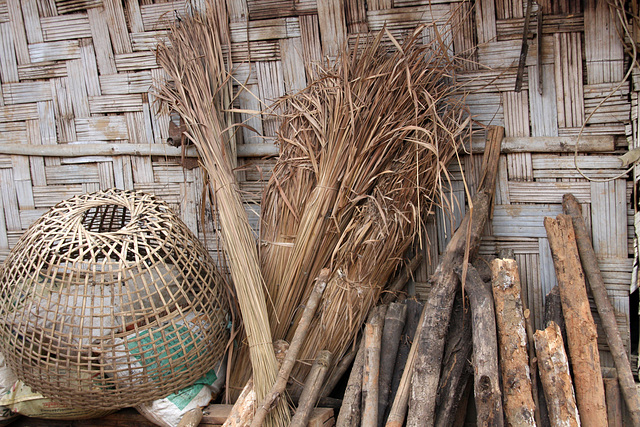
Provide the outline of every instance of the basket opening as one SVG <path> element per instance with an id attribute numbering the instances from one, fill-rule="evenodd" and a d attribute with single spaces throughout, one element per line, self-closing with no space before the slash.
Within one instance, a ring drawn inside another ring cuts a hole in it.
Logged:
<path id="1" fill-rule="evenodd" d="M 124 206 L 113 204 L 103 204 L 91 208 L 84 212 L 82 220 L 82 225 L 88 230 L 92 232 L 101 233 L 115 232 L 118 231 L 127 225 L 131 219 L 130 211 Z"/>

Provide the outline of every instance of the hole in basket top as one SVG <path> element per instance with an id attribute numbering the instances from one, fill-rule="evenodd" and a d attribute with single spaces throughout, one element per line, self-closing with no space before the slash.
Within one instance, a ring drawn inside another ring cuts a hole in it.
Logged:
<path id="1" fill-rule="evenodd" d="M 113 204 L 104 204 L 92 207 L 83 213 L 82 224 L 88 231 L 99 233 L 117 232 L 126 226 L 131 220 L 131 215 L 129 210 L 124 206 Z"/>

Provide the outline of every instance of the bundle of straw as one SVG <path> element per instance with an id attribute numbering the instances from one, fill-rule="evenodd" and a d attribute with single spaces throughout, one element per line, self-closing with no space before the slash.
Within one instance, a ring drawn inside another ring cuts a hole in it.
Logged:
<path id="1" fill-rule="evenodd" d="M 256 242 L 240 197 L 239 187 L 234 173 L 235 155 L 230 113 L 232 88 L 225 64 L 221 41 L 225 39 L 227 24 L 224 2 L 213 1 L 207 3 L 205 11 L 186 17 L 170 32 L 168 42 L 158 47 L 157 55 L 159 63 L 170 77 L 171 82 L 161 87 L 159 96 L 184 118 L 187 128 L 187 136 L 196 146 L 214 188 L 221 237 L 235 288 L 249 345 L 257 399 L 261 401 L 275 380 L 278 368 L 273 348 Z M 287 425 L 290 415 L 285 401 L 281 401 L 268 420 L 268 424 L 276 426 Z"/>
<path id="2" fill-rule="evenodd" d="M 438 201 L 447 165 L 469 132 L 469 122 L 453 81 L 454 60 L 439 37 L 427 45 L 420 44 L 423 28 L 418 28 L 402 45 L 389 33 L 384 31 L 350 54 L 345 51 L 335 67 L 321 73 L 318 79 L 303 91 L 282 101 L 285 119 L 280 130 L 281 155 L 263 196 L 261 230 L 261 263 L 268 291 L 273 301 L 270 319 L 274 339 L 291 338 L 295 330 L 300 306 L 305 303 L 319 270 L 326 267 L 332 271 L 320 310 L 300 355 L 300 360 L 312 360 L 320 349 L 330 350 L 339 361 L 358 332 L 367 314 L 378 298 L 421 228 L 423 220 Z M 294 380 L 304 382 L 309 364 L 299 363 L 293 371 Z M 388 53 L 387 45 L 395 47 Z"/>

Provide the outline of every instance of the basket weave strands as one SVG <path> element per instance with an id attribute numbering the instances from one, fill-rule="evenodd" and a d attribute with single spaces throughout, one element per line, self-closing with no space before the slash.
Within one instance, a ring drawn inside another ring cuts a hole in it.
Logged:
<path id="1" fill-rule="evenodd" d="M 228 305 L 225 285 L 206 250 L 165 203 L 152 196 L 137 192 L 109 190 L 75 197 L 58 204 L 30 227 L 9 255 L 0 273 L 0 349 L 17 376 L 39 393 L 75 404 L 104 409 L 125 407 L 163 397 L 192 383 L 209 372 L 220 359 L 228 339 L 227 323 Z"/>

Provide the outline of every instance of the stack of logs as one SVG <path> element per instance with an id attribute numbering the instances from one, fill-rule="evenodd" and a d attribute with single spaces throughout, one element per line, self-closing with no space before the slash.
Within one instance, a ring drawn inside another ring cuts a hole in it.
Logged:
<path id="1" fill-rule="evenodd" d="M 483 159 L 482 177 L 465 217 L 449 242 L 431 280 L 432 286 L 423 308 L 413 300 L 376 308 L 367 322 L 362 342 L 352 370 L 337 421 L 337 427 L 364 426 L 410 427 L 462 425 L 472 388 L 476 410 L 477 426 L 581 425 L 599 427 L 610 425 L 607 420 L 607 409 L 615 415 L 614 404 L 607 408 L 597 345 L 597 335 L 587 296 L 586 275 L 616 367 L 617 379 L 632 424 L 640 427 L 640 402 L 628 360 L 586 227 L 577 201 L 570 193 L 563 198 L 564 214 L 555 219 L 544 218 L 560 290 L 548 296 L 549 320 L 544 330 L 533 332 L 528 310 L 523 307 L 518 269 L 512 255 L 485 262 L 476 256 L 485 224 L 489 219 L 504 128 L 490 126 Z M 568 356 L 562 334 L 566 334 Z M 405 343 L 413 336 L 411 347 Z"/>
<path id="2" fill-rule="evenodd" d="M 545 309 L 546 329 L 533 332 L 528 309 L 523 306 L 518 269 L 512 253 L 488 262 L 475 256 L 490 213 L 504 128 L 490 126 L 484 154 L 481 179 L 464 218 L 449 242 L 431 279 L 432 287 L 424 304 L 411 299 L 392 303 L 394 292 L 387 293 L 381 305 L 373 309 L 366 323 L 360 343 L 340 362 L 338 372 L 344 372 L 355 357 L 336 422 L 337 427 L 364 426 L 410 427 L 463 425 L 472 389 L 478 426 L 616 426 L 616 419 L 621 419 L 621 403 L 607 405 L 605 383 L 615 395 L 621 390 L 631 425 L 640 427 L 640 402 L 627 356 L 578 202 L 571 194 L 565 195 L 563 201 L 564 214 L 544 220 L 559 286 L 547 296 Z M 298 328 L 284 357 L 276 383 L 263 402 L 239 398 L 225 426 L 260 426 L 275 402 L 284 395 L 291 370 L 326 285 L 328 271 L 322 271 L 303 313 Z M 306 427 L 312 408 L 332 389 L 340 375 L 333 375 L 325 382 L 326 362 L 319 358 L 308 378 L 291 426 Z M 616 377 L 604 382 L 601 371 L 596 330 L 587 295 L 587 279 L 615 365 Z"/>
<path id="3" fill-rule="evenodd" d="M 627 357 L 577 200 L 570 194 L 565 195 L 563 201 L 564 214 L 544 220 L 559 284 L 547 297 L 545 308 L 545 329 L 533 332 L 527 308 L 523 306 L 518 268 L 511 251 L 506 251 L 494 260 L 477 259 L 472 264 L 463 259 L 473 260 L 488 210 L 488 201 L 481 190 L 473 201 L 475 218 L 467 217 L 454 236 L 434 276 L 432 290 L 425 305 L 411 299 L 375 307 L 365 326 L 363 339 L 355 360 L 337 421 L 338 426 L 376 426 L 401 427 L 405 421 L 407 426 L 430 425 L 441 426 L 462 425 L 466 415 L 467 401 L 473 389 L 477 425 L 558 426 L 599 426 L 624 425 L 619 390 L 626 404 L 629 425 L 640 426 L 640 402 Z M 596 327 L 591 313 L 587 292 L 587 282 L 590 287 L 616 367 L 617 378 L 603 378 L 598 353 Z"/>

